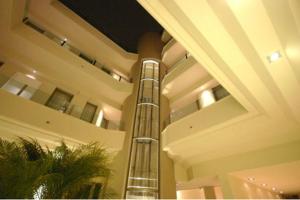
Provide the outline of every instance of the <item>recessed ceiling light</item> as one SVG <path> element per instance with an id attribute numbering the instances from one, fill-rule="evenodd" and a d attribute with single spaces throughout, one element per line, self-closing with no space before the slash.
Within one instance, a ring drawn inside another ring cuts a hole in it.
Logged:
<path id="1" fill-rule="evenodd" d="M 267 185 L 268 184 L 265 183 L 261 184 L 263 187 L 266 187 Z"/>
<path id="2" fill-rule="evenodd" d="M 280 194 L 283 194 L 283 191 L 280 191 Z"/>
<path id="3" fill-rule="evenodd" d="M 26 74 L 27 77 L 35 80 L 37 78 L 33 76 L 34 75 Z"/>
<path id="4" fill-rule="evenodd" d="M 275 191 L 277 189 L 274 187 L 272 187 L 272 190 Z"/>
<path id="5" fill-rule="evenodd" d="M 278 60 L 282 57 L 279 51 L 276 51 L 272 53 L 268 56 L 267 55 L 267 59 L 268 59 L 270 63 L 272 63 Z"/>
<path id="6" fill-rule="evenodd" d="M 67 40 L 67 38 L 62 39 L 66 42 Z"/>
<path id="7" fill-rule="evenodd" d="M 252 177 L 248 177 L 248 180 L 252 182 L 256 179 Z"/>

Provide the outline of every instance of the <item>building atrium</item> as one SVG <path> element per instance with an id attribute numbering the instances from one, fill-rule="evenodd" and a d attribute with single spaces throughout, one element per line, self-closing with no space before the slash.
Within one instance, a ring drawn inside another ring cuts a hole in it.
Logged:
<path id="1" fill-rule="evenodd" d="M 49 153 L 62 142 L 70 149 L 80 148 L 80 145 L 98 144 L 107 152 L 111 175 L 89 178 L 89 188 L 73 198 L 94 199 L 110 198 L 118 199 L 300 199 L 300 0 L 75 0 L 0 0 L 0 139 L 0 161 L 4 161 L 3 141 L 11 142 L 26 139 L 34 141 Z M 42 199 L 41 194 L 49 192 L 46 183 L 40 183 L 32 196 L 18 196 L 22 198 Z M 4 165 L 0 163 L 0 194 L 4 178 Z M 62 155 L 53 155 L 55 159 L 62 159 Z M 31 175 L 22 173 L 23 178 Z M 60 198 L 69 198 L 61 194 Z M 75 168 L 72 173 L 76 176 Z"/>

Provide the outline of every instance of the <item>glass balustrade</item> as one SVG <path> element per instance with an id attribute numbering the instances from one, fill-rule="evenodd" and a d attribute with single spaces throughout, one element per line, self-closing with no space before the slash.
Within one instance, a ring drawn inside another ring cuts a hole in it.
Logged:
<path id="1" fill-rule="evenodd" d="M 20 97 L 21 98 L 27 99 L 44 106 L 58 111 L 65 114 L 79 119 L 87 123 L 93 124 L 96 126 L 112 130 L 120 130 L 120 121 L 114 121 L 105 119 L 105 116 L 103 116 L 103 111 L 101 118 L 103 118 L 100 123 L 101 124 L 96 125 L 97 120 L 100 114 L 100 111 L 95 112 L 93 118 L 88 122 L 82 117 L 84 110 L 85 105 L 81 106 L 74 104 L 72 104 L 72 100 L 67 100 L 58 95 L 57 100 L 59 100 L 55 102 L 54 101 L 55 105 L 51 104 L 47 104 L 47 103 L 52 95 L 53 97 L 53 93 L 49 93 L 45 92 L 40 89 L 30 85 L 26 81 L 24 82 L 17 80 L 12 77 L 8 77 L 0 73 L 0 89 Z"/>
<path id="2" fill-rule="evenodd" d="M 38 32 L 42 34 L 60 46 L 66 49 L 67 49 L 74 54 L 80 57 L 80 58 L 93 65 L 107 74 L 111 76 L 116 80 L 122 82 L 130 82 L 130 79 L 127 78 L 121 75 L 116 72 L 98 61 L 91 56 L 81 51 L 69 43 L 68 43 L 67 39 L 58 37 L 58 36 L 46 30 L 39 25 L 35 22 L 28 18 L 24 18 L 23 22 L 25 24 L 33 29 Z"/>
<path id="3" fill-rule="evenodd" d="M 170 124 L 179 120 L 189 115 L 202 109 L 201 104 L 200 106 L 199 100 L 197 100 L 174 111 L 165 119 L 163 123 L 165 129 L 169 124 Z M 217 87 L 212 88 L 213 94 L 214 97 L 216 102 L 230 95 L 230 94 L 225 88 L 220 85 L 216 86 Z"/>
<path id="4" fill-rule="evenodd" d="M 179 60 L 173 65 L 168 68 L 167 73 L 169 73 L 175 69 L 180 65 L 184 63 L 185 61 L 186 63 L 186 60 L 191 56 L 188 52 L 183 56 L 185 57 L 183 57 Z"/>

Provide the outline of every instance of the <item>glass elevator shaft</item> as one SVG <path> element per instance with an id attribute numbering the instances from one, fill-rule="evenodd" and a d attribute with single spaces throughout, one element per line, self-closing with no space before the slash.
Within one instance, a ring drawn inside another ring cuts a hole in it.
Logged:
<path id="1" fill-rule="evenodd" d="M 130 153 L 129 170 L 126 191 L 126 198 L 145 198 L 150 199 L 155 198 L 159 198 L 159 132 L 159 115 L 160 111 L 159 102 L 160 91 L 159 62 L 152 60 L 144 60 L 142 63 L 142 70 L 140 75 L 139 84 L 138 97 L 134 122 L 132 142 Z"/>

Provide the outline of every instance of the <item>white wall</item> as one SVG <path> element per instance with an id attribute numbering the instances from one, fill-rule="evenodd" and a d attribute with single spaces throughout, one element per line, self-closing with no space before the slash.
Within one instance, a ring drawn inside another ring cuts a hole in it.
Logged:
<path id="1" fill-rule="evenodd" d="M 101 144 L 105 147 L 113 151 L 117 151 L 122 149 L 125 135 L 125 132 L 119 131 L 107 130 L 81 120 L 67 114 L 62 113 L 34 102 L 14 95 L 0 89 L 0 97 L 1 101 L 0 108 L 0 137 L 8 139 L 14 139 L 18 136 L 25 137 L 30 137 L 39 140 L 44 143 L 54 144 L 62 140 L 76 144 L 81 143 L 99 142 Z"/>
<path id="2" fill-rule="evenodd" d="M 235 198 L 244 199 L 274 199 L 279 198 L 279 195 L 271 191 L 261 187 L 259 187 L 249 182 L 247 182 L 239 178 L 232 176 L 230 179 L 231 186 L 233 194 Z"/>
<path id="3" fill-rule="evenodd" d="M 178 190 L 177 193 L 177 198 L 178 200 L 183 199 L 205 199 L 205 197 L 204 190 L 201 188 L 196 188 L 198 189 L 182 190 Z"/>

